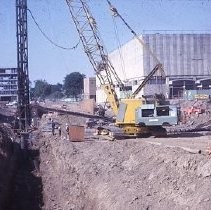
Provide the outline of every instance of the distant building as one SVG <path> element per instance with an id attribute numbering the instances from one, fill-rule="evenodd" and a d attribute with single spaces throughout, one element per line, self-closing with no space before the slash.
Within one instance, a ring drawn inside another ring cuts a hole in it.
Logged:
<path id="1" fill-rule="evenodd" d="M 159 75 L 155 75 L 145 88 L 141 91 L 140 95 L 154 93 L 163 92 L 168 98 L 181 97 L 185 90 L 196 89 L 199 87 L 202 89 L 209 89 L 211 86 L 211 34 L 161 34 L 158 33 L 154 34 L 142 34 L 140 37 L 144 42 L 158 58 L 163 65 L 166 76 L 166 81 L 161 80 Z M 109 57 L 117 73 L 122 80 L 127 82 L 127 84 L 132 86 L 133 92 L 154 67 L 156 63 L 152 56 L 150 55 L 148 50 L 144 48 L 135 38 L 130 41 L 118 49 L 110 53 Z M 106 100 L 102 96 L 102 92 L 101 90 L 96 94 L 100 101 Z"/>
<path id="2" fill-rule="evenodd" d="M 18 89 L 18 81 L 17 68 L 0 68 L 0 101 L 17 101 L 18 97 L 17 93 Z"/>
<path id="3" fill-rule="evenodd" d="M 84 98 L 87 99 L 92 99 L 96 100 L 96 78 L 94 77 L 90 77 L 88 78 L 84 78 Z"/>

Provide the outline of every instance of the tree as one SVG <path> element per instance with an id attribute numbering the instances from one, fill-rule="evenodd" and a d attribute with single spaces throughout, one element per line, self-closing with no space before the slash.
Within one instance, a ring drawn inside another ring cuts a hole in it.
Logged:
<path id="1" fill-rule="evenodd" d="M 51 89 L 51 94 L 47 96 L 49 99 L 59 99 L 65 96 L 64 95 L 62 92 L 62 86 L 63 88 L 62 84 L 58 83 L 55 85 L 50 85 Z"/>
<path id="2" fill-rule="evenodd" d="M 56 99 L 61 98 L 65 95 L 62 92 L 62 84 L 58 83 L 54 85 L 48 83 L 44 80 L 36 80 L 35 82 L 35 86 L 33 87 L 30 86 L 30 93 L 31 99 L 38 98 L 40 98 L 45 99 L 43 98 Z"/>
<path id="3" fill-rule="evenodd" d="M 35 83 L 34 89 L 33 87 L 31 91 L 33 91 L 32 93 L 35 98 L 40 98 L 38 97 L 44 98 L 49 95 L 51 94 L 51 85 L 49 84 L 44 80 L 36 80 Z"/>
<path id="4" fill-rule="evenodd" d="M 48 97 L 48 99 L 54 100 L 55 99 L 60 99 L 65 96 L 64 95 L 61 91 L 54 91 L 56 92 L 52 92 Z"/>
<path id="5" fill-rule="evenodd" d="M 83 89 L 83 80 L 85 77 L 85 75 L 81 74 L 78 72 L 75 72 L 71 73 L 67 75 L 66 76 L 64 80 L 64 88 L 63 86 L 65 93 L 65 95 L 68 97 L 73 97 L 77 99 L 79 94 L 81 94 Z"/>
<path id="6" fill-rule="evenodd" d="M 51 94 L 57 92 L 62 92 L 62 84 L 58 83 L 55 85 L 51 85 Z"/>

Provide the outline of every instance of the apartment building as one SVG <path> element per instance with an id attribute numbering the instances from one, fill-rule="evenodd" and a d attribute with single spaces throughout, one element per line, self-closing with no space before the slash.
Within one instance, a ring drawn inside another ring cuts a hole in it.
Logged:
<path id="1" fill-rule="evenodd" d="M 88 78 L 84 78 L 84 98 L 87 99 L 92 99 L 96 100 L 96 78 L 94 77 L 90 77 Z"/>
<path id="2" fill-rule="evenodd" d="M 0 68 L 0 101 L 17 101 L 18 97 L 18 79 L 17 68 Z"/>

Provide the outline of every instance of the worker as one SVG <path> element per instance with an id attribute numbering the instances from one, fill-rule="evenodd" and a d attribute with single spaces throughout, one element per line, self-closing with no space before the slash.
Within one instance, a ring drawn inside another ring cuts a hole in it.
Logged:
<path id="1" fill-rule="evenodd" d="M 69 135 L 69 126 L 66 122 L 66 127 L 65 128 L 67 136 L 68 139 Z"/>
<path id="2" fill-rule="evenodd" d="M 52 134 L 55 135 L 55 123 L 52 118 L 51 122 L 52 126 Z"/>
<path id="3" fill-rule="evenodd" d="M 59 125 L 58 129 L 59 135 L 61 138 L 61 127 Z"/>

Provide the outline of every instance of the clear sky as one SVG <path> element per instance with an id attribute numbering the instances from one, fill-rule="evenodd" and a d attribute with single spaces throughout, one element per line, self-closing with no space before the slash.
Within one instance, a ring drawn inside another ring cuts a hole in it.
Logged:
<path id="1" fill-rule="evenodd" d="M 141 33 L 148 30 L 192 30 L 207 31 L 211 30 L 211 0 L 110 0 L 121 14 L 137 33 Z M 83 51 L 81 43 L 76 50 L 67 51 L 57 48 L 47 41 L 39 31 L 28 13 L 28 30 L 29 52 L 29 71 L 30 81 L 34 81 L 40 79 L 44 79 L 51 84 L 62 83 L 66 75 L 72 72 L 77 71 L 88 76 L 93 76 L 94 72 L 90 65 L 86 56 Z M 65 47 L 70 47 L 75 45 L 79 39 L 68 10 L 65 0 L 28 0 L 28 7 L 32 12 L 39 25 L 48 36 L 57 43 Z M 15 0 L 0 0 L 0 67 L 16 67 L 16 33 Z M 109 52 L 117 48 L 118 44 L 117 37 L 122 45 L 130 40 L 133 36 L 127 29 L 120 20 L 116 19 L 118 31 L 118 38 L 115 34 L 114 23 L 107 5 L 106 0 L 87 0 L 91 11 L 97 22 L 100 33 L 106 48 Z"/>

